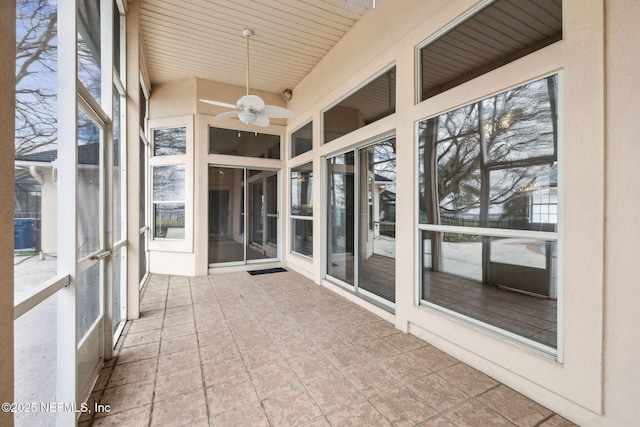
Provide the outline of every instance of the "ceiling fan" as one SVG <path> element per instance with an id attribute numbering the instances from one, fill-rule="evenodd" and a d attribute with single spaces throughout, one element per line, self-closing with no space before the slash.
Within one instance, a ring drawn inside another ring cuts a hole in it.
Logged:
<path id="1" fill-rule="evenodd" d="M 235 105 L 228 103 L 213 100 L 199 99 L 199 101 L 218 106 L 234 109 L 234 110 L 214 116 L 217 119 L 223 119 L 236 117 L 242 122 L 246 124 L 252 124 L 261 127 L 267 127 L 270 123 L 270 118 L 286 118 L 293 117 L 294 113 L 286 108 L 272 105 L 266 105 L 264 101 L 258 96 L 249 94 L 249 38 L 255 33 L 250 29 L 244 28 L 242 33 L 246 40 L 246 95 L 240 98 Z"/>

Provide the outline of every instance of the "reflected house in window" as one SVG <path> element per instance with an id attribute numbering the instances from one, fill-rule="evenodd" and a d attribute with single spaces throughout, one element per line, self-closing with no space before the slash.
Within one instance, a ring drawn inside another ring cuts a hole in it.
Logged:
<path id="1" fill-rule="evenodd" d="M 16 198 L 20 200 L 19 204 L 22 208 L 22 214 L 37 219 L 36 225 L 35 242 L 37 248 L 46 254 L 55 254 L 57 250 L 57 173 L 56 166 L 57 150 L 48 150 L 15 156 L 15 168 L 16 182 L 24 183 L 22 187 L 26 193 L 16 194 Z M 78 146 L 77 152 L 79 173 L 84 177 L 78 181 L 78 201 L 84 200 L 82 194 L 88 194 L 92 191 L 90 187 L 97 186 L 99 178 L 100 146 L 99 142 L 91 142 Z M 94 206 L 93 220 L 98 217 L 98 206 Z M 90 221 L 79 221 L 85 224 Z M 83 234 L 81 229 L 78 234 Z"/>

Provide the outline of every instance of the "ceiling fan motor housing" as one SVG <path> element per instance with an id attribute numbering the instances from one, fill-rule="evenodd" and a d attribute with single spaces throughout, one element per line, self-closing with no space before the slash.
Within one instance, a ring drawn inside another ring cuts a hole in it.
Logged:
<path id="1" fill-rule="evenodd" d="M 254 112 L 248 111 L 242 111 L 238 113 L 238 117 L 240 121 L 246 124 L 250 124 L 256 121 L 257 116 Z"/>

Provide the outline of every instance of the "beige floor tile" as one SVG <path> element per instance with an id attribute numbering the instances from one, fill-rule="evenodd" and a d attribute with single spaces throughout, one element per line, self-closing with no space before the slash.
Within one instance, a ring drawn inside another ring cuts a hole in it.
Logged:
<path id="1" fill-rule="evenodd" d="M 165 374 L 158 373 L 155 386 L 154 401 L 166 400 L 185 393 L 200 389 L 204 387 L 201 369 L 199 365 L 185 370 L 175 371 L 171 371 Z"/>
<path id="2" fill-rule="evenodd" d="M 180 426 L 192 424 L 195 421 L 208 418 L 204 391 L 200 389 L 192 392 L 179 395 L 174 398 L 157 402 L 153 404 L 151 420 L 151 426 Z"/>
<path id="3" fill-rule="evenodd" d="M 359 342 L 356 346 L 361 354 L 368 358 L 369 361 L 374 361 L 392 357 L 401 354 L 401 350 L 391 344 L 382 338 L 377 338 L 377 339 Z"/>
<path id="4" fill-rule="evenodd" d="M 162 329 L 154 329 L 150 330 L 134 333 L 129 332 L 125 338 L 123 344 L 123 348 L 145 344 L 159 341 L 161 334 Z"/>
<path id="5" fill-rule="evenodd" d="M 159 329 L 162 328 L 163 322 L 163 317 L 155 317 L 157 318 L 148 319 L 146 320 L 142 318 L 135 320 L 130 323 L 129 333 L 137 333 L 155 329 Z"/>
<path id="6" fill-rule="evenodd" d="M 161 356 L 172 353 L 179 352 L 187 350 L 198 349 L 198 344 L 196 334 L 192 333 L 193 334 L 172 338 L 162 339 L 161 343 L 160 352 Z"/>
<path id="7" fill-rule="evenodd" d="M 107 385 L 107 388 L 114 387 L 126 384 L 133 383 L 145 380 L 153 380 L 155 377 L 157 362 L 155 359 L 146 359 L 139 361 L 115 366 L 111 376 Z"/>
<path id="8" fill-rule="evenodd" d="M 509 388 L 503 385 L 501 385 L 477 397 L 477 399 L 509 420 L 519 426 L 527 426 L 536 425 L 541 421 L 552 415 L 551 411 Z"/>
<path id="9" fill-rule="evenodd" d="M 160 344 L 159 341 L 136 346 L 128 347 L 123 347 L 118 353 L 115 362 L 117 364 L 121 364 L 135 362 L 146 359 L 157 358 L 159 353 Z"/>
<path id="10" fill-rule="evenodd" d="M 462 363 L 458 364 L 440 371 L 439 375 L 451 382 L 471 395 L 476 396 L 498 385 L 498 383 L 490 377 L 471 367 Z"/>
<path id="11" fill-rule="evenodd" d="M 120 427 L 124 426 L 131 427 L 147 427 L 149 424 L 151 409 L 151 405 L 141 407 L 117 413 L 109 414 L 105 417 L 93 419 L 92 427 Z"/>
<path id="12" fill-rule="evenodd" d="M 247 376 L 243 376 L 236 378 L 217 383 L 210 387 L 206 387 L 206 394 L 210 412 L 214 414 L 225 412 L 250 403 L 258 402 L 259 400 L 253 385 Z"/>
<path id="13" fill-rule="evenodd" d="M 384 339 L 402 351 L 406 351 L 405 352 L 418 349 L 427 345 L 427 343 L 416 337 L 414 335 L 408 334 L 401 332 L 399 332 L 388 336 L 387 335 Z"/>
<path id="14" fill-rule="evenodd" d="M 573 426 L 570 422 L 520 395 L 414 336 L 400 332 L 391 324 L 297 274 L 252 276 L 240 272 L 197 278 L 153 274 L 143 293 L 143 311 L 140 319 L 127 323 L 116 348 L 116 358 L 104 366 L 91 398 L 118 408 L 93 418 L 94 425 L 125 425 L 252 426 L 300 425 L 310 427 L 414 425 L 424 427 L 526 425 L 535 424 L 548 427 Z M 86 414 L 80 421 L 88 425 L 91 417 Z"/>
<path id="15" fill-rule="evenodd" d="M 116 387 L 106 389 L 98 402 L 105 407 L 109 406 L 109 412 L 102 412 L 94 414 L 96 418 L 125 411 L 143 406 L 147 406 L 152 403 L 154 386 L 152 377 L 151 379 L 144 381 L 132 383 Z"/>
<path id="16" fill-rule="evenodd" d="M 368 397 L 401 385 L 402 382 L 398 379 L 390 374 L 387 370 L 376 364 L 366 364 L 344 372 L 345 376 L 349 379 L 354 386 L 359 389 L 361 393 Z"/>
<path id="17" fill-rule="evenodd" d="M 245 405 L 223 413 L 215 414 L 212 418 L 212 425 L 218 427 L 236 427 L 241 426 L 262 427 L 269 427 L 268 419 L 262 407 L 259 403 L 253 403 L 255 404 Z"/>
<path id="18" fill-rule="evenodd" d="M 542 427 L 577 427 L 577 424 L 575 424 L 564 418 L 558 415 L 554 415 L 539 425 Z"/>
<path id="19" fill-rule="evenodd" d="M 445 413 L 445 417 L 458 426 L 490 426 L 494 427 L 507 426 L 513 427 L 513 424 L 496 412 L 475 400 L 471 400 Z"/>
<path id="20" fill-rule="evenodd" d="M 364 426 L 371 427 L 382 427 L 391 426 L 391 423 L 370 403 L 366 401 L 354 404 L 345 409 L 329 415 L 327 417 L 333 427 L 360 427 Z"/>
<path id="21" fill-rule="evenodd" d="M 173 326 L 171 325 L 166 326 L 162 329 L 162 333 L 161 335 L 163 340 L 166 339 L 174 338 L 182 336 L 194 334 L 196 331 L 194 323 L 187 323 Z"/>
<path id="22" fill-rule="evenodd" d="M 425 346 L 407 353 L 410 356 L 415 358 L 420 363 L 425 363 L 428 368 L 432 371 L 438 371 L 459 363 L 459 361 L 440 350 L 432 346 Z"/>
<path id="23" fill-rule="evenodd" d="M 371 397 L 369 400 L 384 416 L 396 426 L 413 426 L 430 418 L 437 415 L 437 411 L 429 406 L 423 401 L 419 397 L 414 391 L 406 387 L 400 387 Z"/>
<path id="24" fill-rule="evenodd" d="M 459 388 L 452 383 L 448 381 L 436 374 L 432 374 L 418 378 L 414 381 L 408 383 L 408 387 L 417 393 L 424 401 L 437 410 L 442 412 L 471 398 Z"/>
<path id="25" fill-rule="evenodd" d="M 251 380 L 260 398 L 264 399 L 292 389 L 299 388 L 302 384 L 293 370 L 288 365 L 278 365 L 280 366 L 267 367 L 255 372 L 251 372 Z"/>
<path id="26" fill-rule="evenodd" d="M 263 401 L 263 406 L 272 426 L 276 427 L 285 426 L 294 426 L 299 425 L 316 418 L 322 416 L 322 412 L 308 393 L 304 388 L 298 388 L 267 399 Z"/>
<path id="27" fill-rule="evenodd" d="M 325 356 L 320 356 L 318 357 L 312 357 L 304 359 L 296 359 L 290 361 L 290 366 L 296 373 L 303 382 L 307 383 L 315 381 L 329 379 L 329 378 L 342 376 L 342 374 Z"/>
<path id="28" fill-rule="evenodd" d="M 158 360 L 158 374 L 164 374 L 172 371 L 174 372 L 200 365 L 199 351 L 197 348 L 184 351 L 179 351 L 166 354 L 161 354 Z"/>
<path id="29" fill-rule="evenodd" d="M 400 355 L 382 360 L 378 363 L 395 377 L 403 381 L 410 381 L 422 376 L 430 373 L 431 371 L 426 363 L 421 363 L 414 358 L 406 354 L 400 354 Z"/>
<path id="30" fill-rule="evenodd" d="M 365 400 L 365 396 L 356 389 L 346 377 L 337 377 L 308 384 L 307 388 L 324 413 L 327 414 L 343 409 L 354 403 Z"/>
<path id="31" fill-rule="evenodd" d="M 223 361 L 203 363 L 202 368 L 206 386 L 211 386 L 218 383 L 225 382 L 238 378 L 249 378 L 246 368 L 241 360 L 233 359 Z"/>
<path id="32" fill-rule="evenodd" d="M 416 427 L 456 427 L 455 425 L 448 420 L 442 416 L 439 416 L 439 417 L 428 420 L 423 423 L 420 424 Z"/>

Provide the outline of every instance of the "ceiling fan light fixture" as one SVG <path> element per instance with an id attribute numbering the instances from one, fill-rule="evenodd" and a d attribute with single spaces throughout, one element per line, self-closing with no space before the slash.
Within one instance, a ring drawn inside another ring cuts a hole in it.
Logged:
<path id="1" fill-rule="evenodd" d="M 246 124 L 251 124 L 256 121 L 257 116 L 256 114 L 250 111 L 242 111 L 238 113 L 238 117 L 240 121 Z"/>

